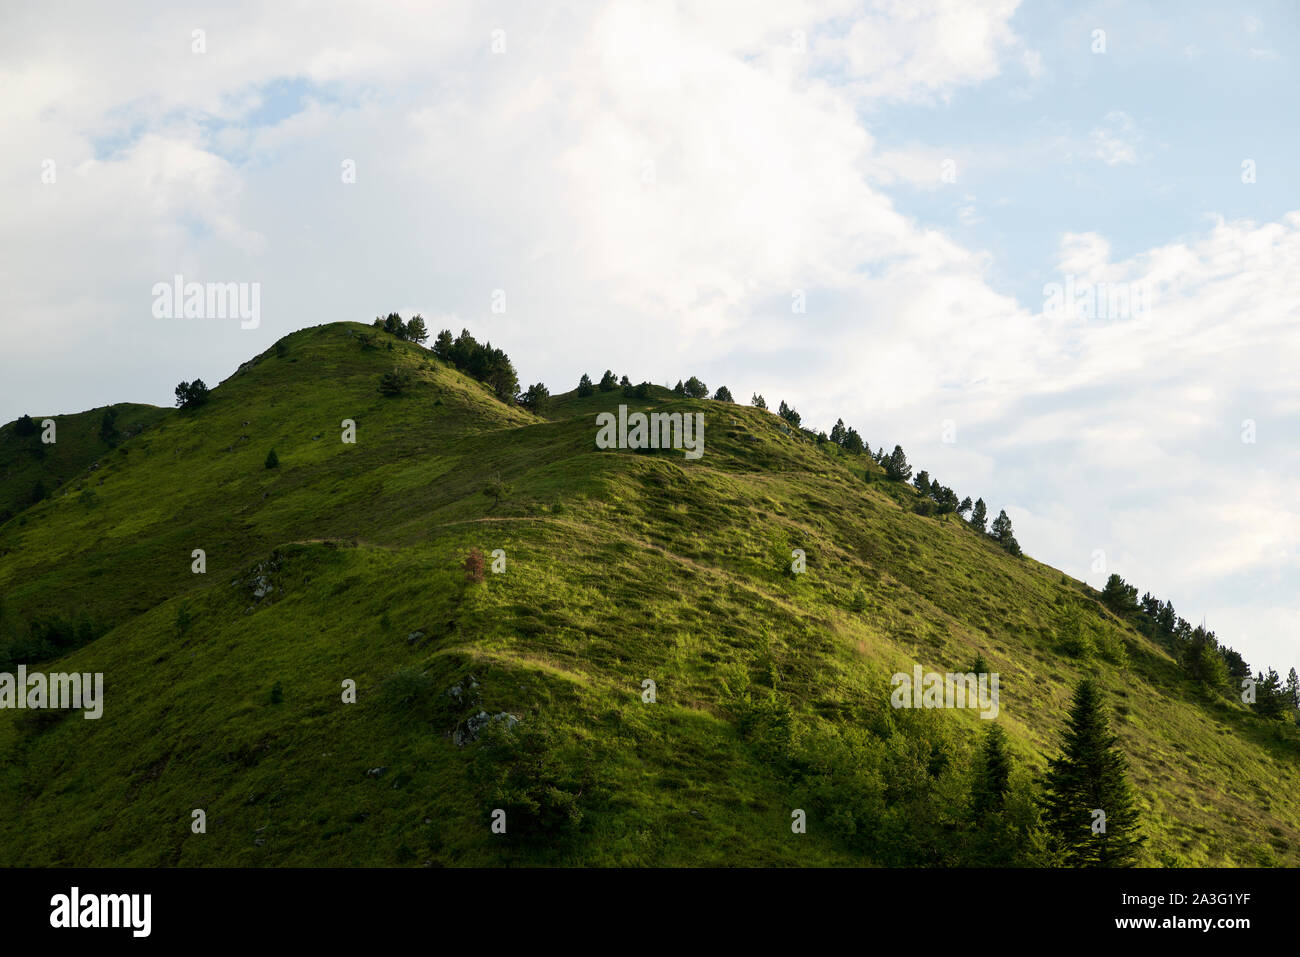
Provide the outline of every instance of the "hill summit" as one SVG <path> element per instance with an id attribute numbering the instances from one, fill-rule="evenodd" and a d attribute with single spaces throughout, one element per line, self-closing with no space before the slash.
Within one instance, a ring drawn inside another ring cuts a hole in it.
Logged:
<path id="1" fill-rule="evenodd" d="M 19 422 L 1 429 L 0 670 L 103 676 L 102 715 L 90 721 L 69 710 L 0 709 L 0 861 L 7 865 L 934 865 L 1066 863 L 1044 816 L 1043 780 L 1061 747 L 1080 680 L 1090 678 L 1124 759 L 1142 834 L 1140 864 L 1300 864 L 1300 731 L 1190 677 L 1181 653 L 1144 624 L 1143 613 L 1004 546 L 894 472 L 890 461 L 805 432 L 790 415 L 611 376 L 555 396 L 534 386 L 518 404 L 512 368 L 488 346 L 477 370 L 448 335 L 429 349 L 388 328 L 338 322 L 293 332 L 209 391 L 182 390 L 183 409 L 124 406 L 54 418 L 60 437 L 41 460 Z M 703 454 L 632 439 L 634 415 L 649 423 L 700 422 Z M 947 678 L 996 674 L 997 707 L 960 707 Z M 987 815 L 990 754 L 1008 768 L 995 816 Z M 623 441 L 598 441 L 611 419 Z M 895 676 L 916 676 L 905 697 Z"/>

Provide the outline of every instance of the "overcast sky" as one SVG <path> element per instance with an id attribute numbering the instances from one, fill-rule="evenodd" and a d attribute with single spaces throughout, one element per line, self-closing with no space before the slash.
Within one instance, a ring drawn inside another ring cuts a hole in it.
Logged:
<path id="1" fill-rule="evenodd" d="M 1026 552 L 1098 586 L 1114 571 L 1216 631 L 1256 666 L 1300 667 L 1300 188 L 1300 9 L 1294 3 L 736 2 L 184 4 L 6 3 L 0 9 L 0 421 L 131 401 L 170 405 L 177 380 L 218 381 L 283 335 L 306 325 L 420 311 L 433 329 L 466 327 L 510 353 L 523 380 L 567 391 L 585 370 L 669 383 L 688 376 L 795 405 L 807 425 L 827 430 L 840 415 L 873 446 L 903 444 L 914 466 L 1010 515 Z M 153 286 L 180 273 L 187 281 L 260 283 L 260 321 L 155 318 Z M 1136 293 L 1127 309 L 1058 309 L 1050 284 L 1078 291 Z"/>

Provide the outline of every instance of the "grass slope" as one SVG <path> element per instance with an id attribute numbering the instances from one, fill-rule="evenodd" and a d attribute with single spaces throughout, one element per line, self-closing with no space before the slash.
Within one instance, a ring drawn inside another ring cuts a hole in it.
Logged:
<path id="1" fill-rule="evenodd" d="M 15 421 L 0 426 L 0 524 L 30 506 L 38 481 L 50 495 L 76 477 L 93 485 L 91 470 L 96 462 L 112 452 L 117 445 L 163 418 L 169 410 L 141 404 L 121 403 L 76 414 L 32 417 L 38 432 L 27 436 L 20 435 Z M 55 443 L 43 443 L 41 424 L 47 417 L 55 422 Z M 106 414 L 112 417 L 112 431 L 104 434 L 103 427 Z"/>
<path id="2" fill-rule="evenodd" d="M 105 673 L 105 717 L 0 710 L 0 863 L 28 865 L 597 864 L 945 864 L 943 816 L 985 722 L 969 712 L 896 711 L 887 704 L 893 671 L 966 671 L 978 653 L 1002 676 L 1000 722 L 1026 775 L 1056 752 L 1072 684 L 1090 673 L 1105 687 L 1144 817 L 1147 864 L 1300 863 L 1297 732 L 1192 690 L 1165 651 L 1108 614 L 1089 587 L 1028 559 L 1011 557 L 957 519 L 914 515 L 911 489 L 887 482 L 873 465 L 809 441 L 766 411 L 655 392 L 644 402 L 609 393 L 558 396 L 544 418 L 497 402 L 487 389 L 414 346 L 346 322 L 301 330 L 239 369 L 202 408 L 172 413 L 101 460 L 91 500 L 67 489 L 0 528 L 1 634 L 48 610 L 89 614 L 116 627 L 40 669 Z M 619 405 L 706 413 L 706 456 L 595 450 L 595 414 Z M 1068 608 L 1080 609 L 1102 654 L 1082 660 L 1064 654 L 1056 630 Z M 504 550 L 505 572 L 467 583 L 462 565 L 469 549 Z M 933 815 L 933 840 L 898 844 L 899 808 L 911 818 Z M 379 376 L 398 366 L 415 378 L 404 396 L 380 395 Z M 457 744 L 479 713 L 517 717 L 490 722 L 474 743 Z M 785 576 L 792 548 L 807 552 L 807 574 Z M 808 809 L 808 834 L 791 834 L 791 809 Z M 507 809 L 507 834 L 490 831 L 492 809 Z M 207 574 L 191 572 L 193 549 L 206 551 Z M 191 832 L 192 810 L 205 810 L 207 833 Z M 343 419 L 356 422 L 356 444 L 341 442 Z M 357 703 L 343 703 L 345 681 L 356 682 Z M 644 680 L 655 681 L 657 701 L 642 701 Z M 273 447 L 281 466 L 263 467 Z"/>

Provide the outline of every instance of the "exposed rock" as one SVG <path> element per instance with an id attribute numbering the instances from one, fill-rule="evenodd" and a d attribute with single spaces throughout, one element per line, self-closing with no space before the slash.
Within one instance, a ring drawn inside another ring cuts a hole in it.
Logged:
<path id="1" fill-rule="evenodd" d="M 502 712 L 489 716 L 486 711 L 481 710 L 465 722 L 464 730 L 458 728 L 453 734 L 453 740 L 458 747 L 462 747 L 476 740 L 482 731 L 491 723 L 501 721 L 505 722 L 507 730 L 513 729 L 519 722 L 518 718 L 506 712 Z"/>

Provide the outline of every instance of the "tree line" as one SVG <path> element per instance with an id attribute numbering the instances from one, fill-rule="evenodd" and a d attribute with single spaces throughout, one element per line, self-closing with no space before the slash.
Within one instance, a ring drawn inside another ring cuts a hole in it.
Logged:
<path id="1" fill-rule="evenodd" d="M 1119 617 L 1133 625 L 1139 631 L 1165 646 L 1189 678 L 1215 693 L 1246 692 L 1244 703 L 1250 703 L 1257 714 L 1265 718 L 1285 719 L 1300 711 L 1300 677 L 1292 666 L 1285 683 L 1274 668 L 1258 671 L 1252 678 L 1252 668 L 1236 650 L 1220 642 L 1214 632 L 1203 625 L 1194 626 L 1176 613 L 1171 601 L 1162 602 L 1147 592 L 1138 600 L 1136 588 L 1117 574 L 1110 574 L 1101 594 L 1102 603 Z"/>

